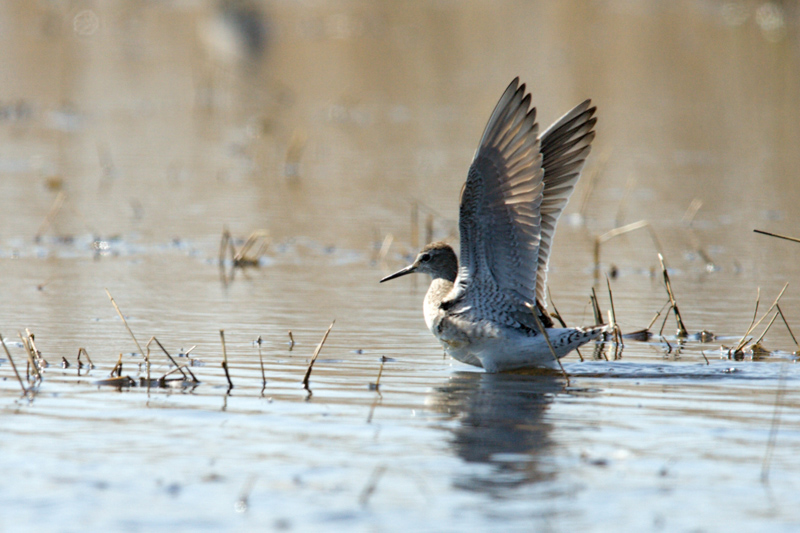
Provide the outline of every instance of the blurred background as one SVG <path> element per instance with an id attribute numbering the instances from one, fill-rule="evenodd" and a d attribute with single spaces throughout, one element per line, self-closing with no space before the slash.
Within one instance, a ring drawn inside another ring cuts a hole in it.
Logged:
<path id="1" fill-rule="evenodd" d="M 640 0 L 457 2 L 447 0 L 402 2 L 108 1 L 5 1 L 0 8 L 0 180 L 3 205 L 0 239 L 35 234 L 59 190 L 65 191 L 65 215 L 55 219 L 53 234 L 138 235 L 138 239 L 199 238 L 218 233 L 224 223 L 241 232 L 268 225 L 278 234 L 303 234 L 322 241 L 359 248 L 377 232 L 407 233 L 411 199 L 420 200 L 444 218 L 456 218 L 459 189 L 487 116 L 508 82 L 517 75 L 529 85 L 543 127 L 586 97 L 598 105 L 598 135 L 587 172 L 596 167 L 598 175 L 583 213 L 598 232 L 623 222 L 644 218 L 667 227 L 680 218 L 695 197 L 704 202 L 697 219 L 737 233 L 733 246 L 772 245 L 749 234 L 753 225 L 790 230 L 797 226 L 797 178 L 800 153 L 798 5 L 795 1 Z"/>

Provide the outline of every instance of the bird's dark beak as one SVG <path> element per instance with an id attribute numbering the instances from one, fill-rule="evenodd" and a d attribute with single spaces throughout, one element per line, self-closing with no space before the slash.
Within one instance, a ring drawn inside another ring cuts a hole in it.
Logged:
<path id="1" fill-rule="evenodd" d="M 387 276 L 380 280 L 380 283 L 387 281 L 415 272 L 417 268 L 417 264 L 412 264 L 408 266 L 388 276 Z"/>

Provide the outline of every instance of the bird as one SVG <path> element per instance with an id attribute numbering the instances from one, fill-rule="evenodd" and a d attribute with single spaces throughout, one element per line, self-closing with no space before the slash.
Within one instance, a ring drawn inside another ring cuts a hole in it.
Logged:
<path id="1" fill-rule="evenodd" d="M 430 243 L 421 250 L 410 265 L 382 279 L 381 283 L 415 272 L 430 275 L 431 281 L 422 305 L 425 323 L 450 356 L 457 360 L 493 373 L 533 367 L 559 368 L 559 358 L 606 332 L 606 326 L 582 327 L 556 327 L 547 309 L 545 297 L 549 259 L 557 222 L 579 178 L 595 136 L 596 108 L 588 99 L 573 108 L 540 135 L 535 106 L 531 108 L 531 95 L 517 77 L 507 86 L 488 120 L 461 192 L 459 212 L 460 260 L 451 246 L 443 242 Z"/>

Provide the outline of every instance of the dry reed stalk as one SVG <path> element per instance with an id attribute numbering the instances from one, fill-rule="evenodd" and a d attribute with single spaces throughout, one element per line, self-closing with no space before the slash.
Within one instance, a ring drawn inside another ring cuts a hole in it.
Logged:
<path id="1" fill-rule="evenodd" d="M 151 364 L 150 355 L 151 351 L 150 344 L 154 337 L 151 337 L 146 345 L 145 363 L 146 369 L 146 392 L 149 399 L 151 384 Z"/>
<path id="2" fill-rule="evenodd" d="M 59 212 L 65 199 L 65 195 L 64 191 L 60 191 L 51 206 L 45 218 L 36 233 L 34 239 L 34 241 L 38 243 L 51 224 L 53 220 Z"/>
<path id="3" fill-rule="evenodd" d="M 690 204 L 683 216 L 681 222 L 687 226 L 691 226 L 696 215 L 699 210 L 703 204 L 702 200 L 698 198 L 694 198 L 690 203 Z"/>
<path id="4" fill-rule="evenodd" d="M 670 305 L 675 315 L 678 329 L 676 335 L 680 337 L 685 337 L 688 335 L 687 330 L 682 319 L 680 312 L 673 293 L 670 280 L 662 254 L 660 252 L 658 256 L 661 267 L 666 289 L 670 300 Z"/>
<path id="5" fill-rule="evenodd" d="M 259 358 L 262 377 L 262 395 L 266 385 L 266 380 L 265 371 L 262 352 L 262 345 L 263 341 L 261 336 L 259 336 L 256 341 L 258 348 Z"/>
<path id="6" fill-rule="evenodd" d="M 310 361 L 302 382 L 304 389 L 310 392 L 309 385 L 309 381 L 313 366 L 327 338 L 335 323 L 335 320 L 333 320 L 317 346 L 314 352 Z"/>
<path id="7" fill-rule="evenodd" d="M 161 349 L 165 354 L 172 364 L 176 367 L 181 367 L 158 340 L 156 337 L 152 337 L 152 339 Z M 199 382 L 193 373 L 187 367 L 187 371 L 191 377 L 194 382 Z M 180 372 L 185 380 L 187 375 L 182 371 Z"/>
<path id="8" fill-rule="evenodd" d="M 36 347 L 34 340 L 34 336 L 27 327 L 25 331 L 33 353 L 35 357 L 41 368 L 45 368 L 49 366 L 49 364 L 43 357 L 40 351 Z"/>
<path id="9" fill-rule="evenodd" d="M 661 253 L 661 245 L 652 227 L 648 221 L 643 219 L 636 222 L 631 223 L 624 226 L 615 228 L 601 235 L 595 237 L 594 250 L 594 256 L 595 284 L 599 281 L 598 277 L 600 268 L 600 253 L 602 244 L 616 237 L 644 228 L 648 230 L 657 252 Z"/>
<path id="10" fill-rule="evenodd" d="M 592 287 L 590 298 L 591 303 L 596 326 L 597 325 L 605 325 L 605 322 L 602 316 L 602 312 L 601 312 L 594 287 Z"/>
<path id="11" fill-rule="evenodd" d="M 291 330 L 288 330 L 288 335 L 290 340 L 289 345 L 289 349 L 287 349 L 291 352 L 295 344 L 295 343 L 292 332 Z"/>
<path id="12" fill-rule="evenodd" d="M 122 321 L 125 327 L 132 338 L 138 349 L 140 354 L 144 355 L 144 351 L 133 333 L 121 311 L 119 307 L 112 296 L 107 288 L 104 288 L 111 302 Z"/>
<path id="13" fill-rule="evenodd" d="M 631 192 L 635 186 L 637 180 L 635 175 L 630 175 L 627 181 L 626 180 L 626 185 L 619 203 L 615 217 L 615 226 L 619 227 L 622 225 L 622 221 L 624 218 L 625 213 L 625 209 L 627 206 L 627 202 Z"/>
<path id="14" fill-rule="evenodd" d="M 92 361 L 88 353 L 85 348 L 81 347 L 82 348 L 79 348 L 77 357 L 79 369 L 82 365 L 82 364 L 80 360 L 81 354 L 85 355 L 85 356 L 88 361 L 89 367 L 90 369 L 95 368 L 95 366 Z"/>
<path id="15" fill-rule="evenodd" d="M 110 377 L 114 377 L 115 372 L 117 376 L 118 377 L 122 377 L 121 375 L 123 367 L 122 360 L 122 355 L 120 352 L 117 363 L 115 365 L 109 375 Z"/>
<path id="16" fill-rule="evenodd" d="M 224 226 L 223 228 L 219 250 L 218 261 L 221 266 L 224 265 L 225 259 L 225 255 L 228 248 L 228 245 L 231 240 L 231 235 L 227 227 Z"/>
<path id="17" fill-rule="evenodd" d="M 394 238 L 393 234 L 390 233 L 385 236 L 378 254 L 377 261 L 382 264 L 385 260 L 392 245 Z"/>
<path id="18" fill-rule="evenodd" d="M 174 368 L 170 370 L 158 379 L 159 387 L 166 387 L 166 378 L 170 375 L 177 372 L 182 372 L 182 370 L 189 370 L 189 365 L 188 363 L 178 367 Z M 170 381 L 179 381 L 186 384 L 188 380 L 184 377 L 181 377 L 180 380 L 176 379 Z M 200 382 L 195 381 L 193 382 L 188 382 L 195 386 Z M 149 381 L 148 383 L 148 390 L 149 388 Z"/>
<path id="19" fill-rule="evenodd" d="M 293 132 L 287 147 L 284 168 L 284 175 L 288 178 L 295 178 L 299 177 L 299 172 L 300 162 L 307 143 L 307 134 L 302 130 L 296 128 Z"/>
<path id="20" fill-rule="evenodd" d="M 29 367 L 32 371 L 38 381 L 42 380 L 41 374 L 31 348 L 28 343 L 26 338 L 22 336 L 21 332 L 18 332 L 18 336 L 20 339 L 26 351 Z M 30 379 L 28 374 L 27 378 Z"/>
<path id="21" fill-rule="evenodd" d="M 555 317 L 561 325 L 562 327 L 567 328 L 567 325 L 557 308 L 552 298 L 551 292 L 549 287 L 547 287 L 547 294 L 554 312 L 551 316 L 555 316 Z M 578 353 L 580 361 L 583 362 L 585 360 L 579 348 L 576 348 L 576 352 Z"/>
<path id="22" fill-rule="evenodd" d="M 788 331 L 794 342 L 797 349 L 795 353 L 800 352 L 800 345 L 794 335 L 792 330 L 779 305 L 775 305 L 783 321 L 786 326 Z"/>
<path id="23" fill-rule="evenodd" d="M 759 345 L 762 340 L 773 324 L 779 315 L 781 313 L 776 312 L 762 333 L 752 344 L 755 345 Z"/>
<path id="24" fill-rule="evenodd" d="M 544 337 L 552 356 L 555 360 L 560 368 L 563 375 L 567 381 L 567 386 L 569 386 L 569 376 L 566 372 L 561 362 L 556 354 L 546 330 L 539 317 L 536 309 L 532 305 L 527 304 L 530 310 L 535 322 L 537 327 Z"/>
<path id="25" fill-rule="evenodd" d="M 761 230 L 756 229 L 752 230 L 757 233 L 773 237 L 800 243 L 800 239 L 783 235 L 773 233 Z"/>
<path id="26" fill-rule="evenodd" d="M 585 212 L 588 205 L 588 201 L 596 185 L 599 181 L 611 156 L 612 150 L 609 149 L 603 152 L 596 158 L 594 163 L 581 181 L 583 185 L 584 191 L 583 195 L 581 199 L 581 204 L 578 212 L 583 220 L 585 217 Z"/>
<path id="27" fill-rule="evenodd" d="M 610 308 L 609 312 L 610 324 L 613 330 L 614 340 L 618 345 L 622 345 L 622 335 L 621 330 L 618 325 L 616 319 L 615 309 L 613 299 L 613 294 L 610 285 L 610 281 L 607 275 L 606 277 L 607 285 L 610 302 Z"/>
<path id="28" fill-rule="evenodd" d="M 32 332 L 27 328 L 25 328 L 25 335 L 31 348 L 31 352 L 33 352 L 33 356 L 38 364 L 40 368 L 46 368 L 51 365 L 45 359 L 42 354 L 37 347 L 36 349 L 36 343 L 33 341 L 34 337 Z"/>
<path id="29" fill-rule="evenodd" d="M 429 213 L 426 219 L 426 227 L 425 225 L 426 232 L 426 243 L 429 243 L 433 241 L 434 227 L 434 215 L 431 213 Z"/>
<path id="30" fill-rule="evenodd" d="M 381 356 L 381 362 L 378 374 L 375 382 L 370 384 L 370 389 L 376 391 L 380 396 L 380 381 L 385 363 L 387 360 L 386 356 Z"/>
<path id="31" fill-rule="evenodd" d="M 0 343 L 2 343 L 3 348 L 8 358 L 14 372 L 17 378 L 22 389 L 23 394 L 27 394 L 27 390 L 22 380 L 17 368 L 9 351 L 6 344 L 5 344 L 3 335 L 0 332 Z"/>
<path id="32" fill-rule="evenodd" d="M 220 334 L 222 345 L 223 354 L 223 358 L 222 367 L 225 373 L 225 375 L 229 385 L 228 391 L 234 388 L 234 386 L 230 377 L 228 366 L 226 348 L 224 333 L 224 330 L 220 330 Z"/>
<path id="33" fill-rule="evenodd" d="M 646 330 L 650 330 L 656 321 L 664 310 L 670 303 L 668 300 L 662 307 L 655 315 L 647 327 Z"/>
<path id="34" fill-rule="evenodd" d="M 760 296 L 760 289 L 759 287 L 753 321 L 747 331 L 742 338 L 737 346 L 733 351 L 735 353 L 740 352 L 745 345 L 750 341 L 746 339 L 749 334 L 766 318 L 778 304 L 781 298 L 788 287 L 789 283 L 786 283 L 772 304 L 759 320 L 755 321 L 757 314 Z"/>

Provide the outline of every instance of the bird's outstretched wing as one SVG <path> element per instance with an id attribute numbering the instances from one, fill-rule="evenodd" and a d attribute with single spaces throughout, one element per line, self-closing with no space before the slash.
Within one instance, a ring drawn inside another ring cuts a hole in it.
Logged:
<path id="1" fill-rule="evenodd" d="M 487 124 L 471 167 L 461 197 L 459 223 L 461 250 L 460 266 L 455 289 L 444 304 L 457 304 L 462 313 L 469 313 L 471 319 L 486 320 L 503 326 L 533 328 L 533 320 L 528 305 L 535 303 L 542 217 L 540 212 L 545 184 L 535 107 L 530 109 L 530 96 L 516 78 L 508 87 L 498 103 Z"/>
<path id="2" fill-rule="evenodd" d="M 586 100 L 561 117 L 541 135 L 541 142 L 542 165 L 544 169 L 544 188 L 540 208 L 540 225 L 541 233 L 538 254 L 538 267 L 536 275 L 536 298 L 541 304 L 547 306 L 545 297 L 549 256 L 557 222 L 569 199 L 578 180 L 586 159 L 591 149 L 591 143 L 595 136 L 594 128 L 597 119 L 593 117 L 597 107 L 591 107 L 591 100 Z"/>

